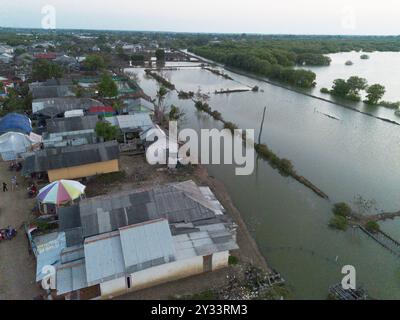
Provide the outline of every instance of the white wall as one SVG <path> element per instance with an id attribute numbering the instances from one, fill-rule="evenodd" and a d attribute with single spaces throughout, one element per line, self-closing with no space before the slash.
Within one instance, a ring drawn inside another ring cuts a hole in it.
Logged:
<path id="1" fill-rule="evenodd" d="M 150 287 L 167 282 L 176 280 L 203 273 L 203 256 L 197 256 L 191 258 L 157 266 L 131 274 L 131 288 L 129 291 L 133 291 Z M 101 294 L 102 298 L 111 298 L 123 294 L 128 291 L 125 278 L 126 277 L 121 278 L 105 282 L 100 284 Z M 216 253 L 212 256 L 212 269 L 215 270 L 228 266 L 229 251 Z"/>
<path id="2" fill-rule="evenodd" d="M 212 269 L 213 271 L 228 266 L 229 252 L 230 251 L 224 251 L 226 252 L 222 252 L 214 253 L 212 259 Z"/>
<path id="3" fill-rule="evenodd" d="M 124 277 L 112 280 L 101 283 L 100 286 L 101 296 L 107 298 L 112 298 L 113 296 L 117 296 L 125 293 L 127 289 L 126 288 L 126 281 L 125 277 Z"/>

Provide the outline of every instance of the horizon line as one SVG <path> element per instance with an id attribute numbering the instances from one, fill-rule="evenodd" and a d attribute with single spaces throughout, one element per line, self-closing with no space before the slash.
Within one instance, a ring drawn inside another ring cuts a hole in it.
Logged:
<path id="1" fill-rule="evenodd" d="M 297 33 L 268 33 L 246 32 L 221 32 L 189 31 L 171 31 L 154 30 L 114 29 L 103 29 L 76 28 L 68 27 L 64 28 L 46 29 L 41 28 L 37 27 L 18 27 L 0 26 L 0 30 L 4 29 L 29 30 L 36 30 L 50 33 L 60 31 L 65 31 L 106 32 L 124 32 L 141 33 L 139 32 L 148 33 L 165 33 L 188 34 L 218 35 L 250 35 L 273 36 L 329 36 L 352 37 L 400 37 L 400 34 L 333 34 L 325 33 L 327 34 Z"/>

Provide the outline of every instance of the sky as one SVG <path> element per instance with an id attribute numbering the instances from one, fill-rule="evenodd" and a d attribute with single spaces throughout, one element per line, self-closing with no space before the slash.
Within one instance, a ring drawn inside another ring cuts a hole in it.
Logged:
<path id="1" fill-rule="evenodd" d="M 240 33 L 289 34 L 395 35 L 400 34 L 400 0 L 239 0 L 120 0 L 0 0 L 0 27 L 30 27 L 38 28 L 49 26 L 57 28 L 128 30 L 194 32 Z"/>

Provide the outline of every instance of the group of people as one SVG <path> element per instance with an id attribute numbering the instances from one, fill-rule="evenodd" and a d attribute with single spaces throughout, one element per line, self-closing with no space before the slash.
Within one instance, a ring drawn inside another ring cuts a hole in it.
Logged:
<path id="1" fill-rule="evenodd" d="M 15 176 L 14 175 L 11 179 L 11 191 L 13 191 L 17 189 L 18 187 L 17 177 Z M 2 184 L 3 188 L 3 192 L 9 191 L 8 190 L 8 186 L 6 182 L 3 182 Z"/>

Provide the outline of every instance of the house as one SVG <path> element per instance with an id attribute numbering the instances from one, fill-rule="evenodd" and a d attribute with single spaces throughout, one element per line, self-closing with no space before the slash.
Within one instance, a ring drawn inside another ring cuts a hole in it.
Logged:
<path id="1" fill-rule="evenodd" d="M 15 113 L 9 113 L 2 118 L 0 118 L 0 134 L 3 134 L 7 132 L 17 132 L 29 135 L 32 131 L 31 120 L 26 116 L 21 114 Z"/>
<path id="2" fill-rule="evenodd" d="M 98 139 L 94 129 L 86 129 L 88 130 L 69 131 L 65 132 L 53 133 L 49 133 L 47 132 L 43 134 L 43 144 L 44 148 L 64 147 L 69 146 L 76 146 L 81 145 L 98 143 Z"/>
<path id="3" fill-rule="evenodd" d="M 68 85 L 38 86 L 31 86 L 30 84 L 30 90 L 32 93 L 33 100 L 34 99 L 54 98 L 59 97 L 75 97 L 75 94 L 73 90 L 73 86 Z"/>
<path id="4" fill-rule="evenodd" d="M 98 115 L 89 115 L 82 117 L 62 118 L 46 119 L 46 129 L 48 133 L 55 133 L 75 131 L 84 130 L 95 129 L 96 125 L 98 121 Z"/>
<path id="5" fill-rule="evenodd" d="M 119 150 L 118 143 L 113 141 L 95 144 L 90 144 L 75 146 L 71 146 L 56 148 L 50 148 L 44 149 L 26 157 L 23 165 L 22 176 L 43 176 L 47 175 L 50 182 L 62 179 L 77 179 L 84 178 L 100 174 L 115 172 L 119 172 Z"/>
<path id="6" fill-rule="evenodd" d="M 29 86 L 33 99 L 55 98 L 58 97 L 75 97 L 74 89 L 72 84 L 72 80 L 68 79 L 51 79 L 44 82 L 38 82 L 30 83 Z"/>
<path id="7" fill-rule="evenodd" d="M 236 241 L 236 227 L 232 220 L 224 214 L 224 209 L 208 187 L 198 187 L 192 180 L 159 186 L 128 191 L 82 200 L 77 205 L 59 208 L 59 232 L 51 236 L 51 242 L 57 239 L 57 245 L 47 246 L 54 248 L 52 252 L 45 255 L 46 260 L 56 267 L 56 294 L 67 299 L 111 298 L 132 291 L 150 287 L 159 284 L 180 279 L 205 272 L 210 272 L 228 266 L 230 251 L 238 249 Z M 37 263 L 37 274 L 40 275 L 42 263 Z M 44 260 L 38 255 L 40 262 Z"/>
<path id="8" fill-rule="evenodd" d="M 146 112 L 152 114 L 154 109 L 154 105 L 150 102 L 142 98 L 138 98 L 134 99 L 124 99 L 123 102 L 123 106 L 122 113 L 125 114 L 132 114 L 142 112 Z"/>
<path id="9" fill-rule="evenodd" d="M 94 106 L 91 106 L 88 110 L 88 114 L 106 117 L 114 116 L 116 113 L 116 112 L 112 106 L 109 106 L 98 105 Z"/>
<path id="10" fill-rule="evenodd" d="M 124 115 L 112 116 L 104 118 L 105 121 L 118 128 L 123 138 L 123 144 L 120 145 L 121 152 L 132 152 L 130 151 L 139 152 L 144 151 L 144 144 L 140 137 L 141 133 L 155 127 L 148 113 L 136 113 L 131 115 Z"/>
<path id="11" fill-rule="evenodd" d="M 33 58 L 36 59 L 52 60 L 55 60 L 57 58 L 57 54 L 52 52 L 47 52 L 49 53 L 37 53 L 33 55 Z"/>
<path id="12" fill-rule="evenodd" d="M 12 62 L 13 58 L 13 55 L 12 55 L 8 53 L 4 53 L 0 54 L 0 62 L 7 64 L 11 62 Z"/>
<path id="13" fill-rule="evenodd" d="M 14 51 L 13 47 L 9 46 L 10 45 L 0 44 L 0 54 L 6 53 L 7 54 L 13 54 Z"/>
<path id="14" fill-rule="evenodd" d="M 101 106 L 104 104 L 99 101 L 94 99 L 87 98 L 65 97 L 55 97 L 57 98 L 34 99 L 32 102 L 32 114 L 36 114 L 52 118 L 63 114 L 67 111 L 76 110 L 82 110 L 86 111 L 95 106 Z"/>

